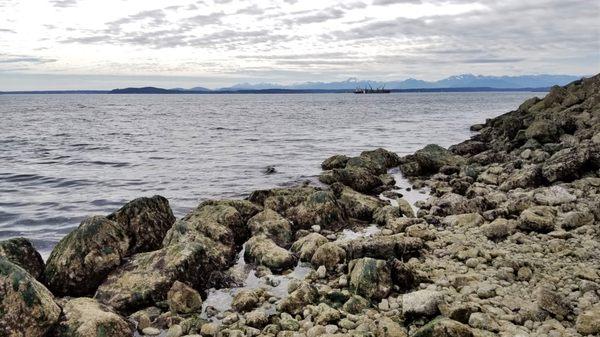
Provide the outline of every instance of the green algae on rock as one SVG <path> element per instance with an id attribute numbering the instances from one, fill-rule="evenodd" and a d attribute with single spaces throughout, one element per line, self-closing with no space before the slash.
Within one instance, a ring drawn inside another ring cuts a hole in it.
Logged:
<path id="1" fill-rule="evenodd" d="M 115 212 L 107 216 L 107 218 L 120 224 L 125 230 L 130 240 L 128 255 L 157 249 L 161 247 L 163 239 L 166 233 L 172 226 L 175 221 L 175 218 L 170 207 L 167 199 L 157 195 L 149 198 L 143 197 L 132 200 Z"/>
<path id="2" fill-rule="evenodd" d="M 23 268 L 38 281 L 42 280 L 44 269 L 45 267 L 44 262 L 40 254 L 35 249 L 30 241 L 24 238 L 15 238 L 0 242 L 0 259 L 2 257 Z"/>
<path id="3" fill-rule="evenodd" d="M 91 298 L 77 298 L 67 299 L 61 302 L 63 310 L 63 315 L 59 324 L 53 331 L 52 337 L 131 337 L 133 334 L 133 326 L 110 308 Z"/>
<path id="4" fill-rule="evenodd" d="M 55 303 L 52 293 L 34 278 L 24 269 L 0 256 L 0 335 L 8 337 L 43 337 L 54 325 L 59 319 L 61 311 L 60 307 Z"/>
<path id="5" fill-rule="evenodd" d="M 55 294 L 60 296 L 67 295 L 83 296 L 92 294 L 109 273 L 121 264 L 128 251 L 130 242 L 126 232 L 119 224 L 102 216 L 92 216 L 83 220 L 79 227 L 70 233 L 59 242 L 50 255 L 45 271 L 45 278 L 48 288 Z"/>

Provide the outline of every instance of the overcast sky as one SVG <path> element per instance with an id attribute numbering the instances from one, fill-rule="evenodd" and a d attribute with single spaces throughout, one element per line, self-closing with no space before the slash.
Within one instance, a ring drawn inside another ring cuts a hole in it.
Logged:
<path id="1" fill-rule="evenodd" d="M 600 0 L 364 0 L 350 1 L 318 0 L 242 1 L 220 0 L 193 1 L 113 0 L 0 0 L 0 90 L 75 89 L 108 89 L 116 87 L 148 85 L 167 87 L 205 86 L 212 88 L 243 82 L 275 82 L 285 84 L 307 81 L 332 81 L 355 77 L 374 80 L 401 80 L 410 77 L 432 80 L 463 73 L 492 75 L 548 74 L 590 75 L 600 71 Z"/>

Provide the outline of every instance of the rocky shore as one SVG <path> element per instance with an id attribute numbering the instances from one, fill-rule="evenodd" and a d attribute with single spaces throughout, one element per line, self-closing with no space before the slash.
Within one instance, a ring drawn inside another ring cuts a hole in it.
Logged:
<path id="1" fill-rule="evenodd" d="M 55 247 L 46 264 L 27 239 L 0 241 L 0 337 L 243 336 L 311 337 L 318 336 L 428 337 L 513 336 L 600 336 L 600 75 L 552 89 L 544 99 L 530 98 L 516 110 L 472 127 L 474 137 L 447 149 L 432 144 L 404 158 L 380 148 L 355 157 L 336 155 L 322 162 L 321 184 L 255 191 L 245 200 L 213 200 L 204 202 L 181 219 L 175 219 L 167 200 L 159 196 L 133 200 L 111 214 L 90 216 Z M 411 187 L 397 187 L 398 174 L 410 178 Z M 407 196 L 417 190 L 426 192 L 415 204 Z"/>

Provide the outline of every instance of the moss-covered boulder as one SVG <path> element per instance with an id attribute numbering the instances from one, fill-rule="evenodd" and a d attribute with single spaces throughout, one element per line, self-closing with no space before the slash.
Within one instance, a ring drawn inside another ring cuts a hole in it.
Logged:
<path id="1" fill-rule="evenodd" d="M 347 226 L 348 220 L 346 214 L 336 199 L 334 194 L 330 191 L 316 191 L 308 196 L 303 202 L 296 206 L 286 210 L 285 215 L 288 219 L 292 220 L 296 229 L 307 229 L 314 225 L 318 225 L 323 229 L 334 230 L 338 230 Z"/>
<path id="2" fill-rule="evenodd" d="M 129 202 L 115 212 L 107 216 L 107 218 L 120 224 L 125 230 L 130 242 L 128 254 L 133 254 L 157 249 L 161 247 L 165 234 L 175 222 L 175 218 L 170 207 L 167 199 L 157 195 L 149 198 L 145 197 L 139 198 Z"/>
<path id="3" fill-rule="evenodd" d="M 297 261 L 296 257 L 289 251 L 279 246 L 265 235 L 264 234 L 260 234 L 252 237 L 245 245 L 244 259 L 248 262 L 258 264 L 267 267 L 273 271 L 280 271 L 294 267 Z"/>
<path id="4" fill-rule="evenodd" d="M 442 166 L 459 166 L 463 165 L 467 162 L 463 157 L 456 155 L 442 147 L 434 144 L 426 145 L 423 149 L 417 151 L 412 155 L 402 158 L 402 164 L 400 164 L 400 169 L 405 176 L 422 176 L 437 173 Z"/>
<path id="5" fill-rule="evenodd" d="M 61 311 L 60 307 L 55 303 L 52 293 L 36 280 L 24 269 L 0 256 L 0 336 L 13 337 L 40 337 L 45 336 L 48 331 L 59 319 Z"/>
<path id="6" fill-rule="evenodd" d="M 52 337 L 129 337 L 133 335 L 133 329 L 132 325 L 119 315 L 106 306 L 91 298 L 84 297 L 65 300 L 61 303 L 63 310 L 63 315 L 59 324 L 52 335 Z"/>
<path id="7" fill-rule="evenodd" d="M 421 239 L 412 237 L 406 237 L 402 234 L 396 234 L 387 236 L 378 236 L 367 238 L 362 238 L 349 241 L 341 244 L 345 250 L 348 259 L 356 259 L 366 257 L 385 259 L 396 257 L 401 259 L 419 255 L 420 250 L 424 248 L 424 244 Z"/>
<path id="8" fill-rule="evenodd" d="M 230 253 L 229 248 L 206 237 L 199 237 L 194 241 L 170 245 L 160 250 L 135 255 L 126 263 L 111 273 L 98 289 L 94 297 L 99 301 L 121 312 L 132 312 L 138 309 L 153 305 L 158 302 L 166 300 L 168 292 L 175 281 L 180 281 L 191 285 L 197 289 L 204 289 L 208 286 L 212 272 L 226 268 L 230 262 L 228 257 Z"/>
<path id="9" fill-rule="evenodd" d="M 307 305 L 313 304 L 317 302 L 319 298 L 319 293 L 316 287 L 306 282 L 301 282 L 294 290 L 289 293 L 287 297 L 283 298 L 278 304 L 277 309 L 280 312 L 285 312 L 294 315 L 301 313 Z"/>
<path id="10" fill-rule="evenodd" d="M 387 205 L 379 199 L 375 197 L 360 193 L 348 187 L 342 187 L 339 194 L 338 201 L 349 217 L 369 222 L 372 221 L 374 212 L 380 208 Z"/>
<path id="11" fill-rule="evenodd" d="M 52 252 L 47 263 L 44 275 L 47 286 L 56 296 L 83 296 L 92 294 L 109 273 L 121 264 L 129 249 L 129 240 L 126 232 L 121 225 L 102 216 L 92 216 L 83 220 L 79 227 L 70 233 L 59 242 Z"/>
<path id="12" fill-rule="evenodd" d="M 0 242 L 0 258 L 4 258 L 21 267 L 27 271 L 32 276 L 38 280 L 42 280 L 44 269 L 44 262 L 40 254 L 35 249 L 30 241 L 24 238 L 15 238 Z"/>
<path id="13" fill-rule="evenodd" d="M 166 246 L 183 242 L 192 242 L 203 237 L 207 237 L 220 243 L 231 246 L 232 250 L 236 244 L 240 245 L 246 240 L 249 235 L 249 231 L 242 215 L 236 208 L 226 203 L 204 202 L 181 219 L 177 221 L 167 233 L 165 237 L 163 245 Z"/>
<path id="14" fill-rule="evenodd" d="M 264 234 L 280 246 L 284 247 L 289 245 L 293 237 L 292 229 L 290 221 L 289 221 L 276 212 L 270 209 L 266 209 L 252 217 L 248 222 L 248 226 L 250 229 L 253 236 L 260 234 Z"/>
<path id="15" fill-rule="evenodd" d="M 200 294 L 196 290 L 181 282 L 175 281 L 167 294 L 167 301 L 169 305 L 169 310 L 173 313 L 189 314 L 200 311 L 202 306 L 202 299 Z"/>
<path id="16" fill-rule="evenodd" d="M 248 200 L 267 209 L 271 209 L 283 215 L 287 209 L 294 207 L 305 201 L 310 195 L 321 189 L 309 186 L 299 186 L 297 187 L 272 189 L 266 190 L 259 190 L 252 192 Z"/>
<path id="17" fill-rule="evenodd" d="M 392 288 L 392 283 L 391 272 L 386 262 L 387 261 L 369 258 L 361 258 L 363 259 L 352 260 L 349 264 L 349 281 L 350 289 L 355 293 L 368 299 L 377 300 L 387 297 Z"/>
<path id="18" fill-rule="evenodd" d="M 311 233 L 294 242 L 291 247 L 291 251 L 299 255 L 300 260 L 305 262 L 310 261 L 318 248 L 322 245 L 328 242 L 328 239 L 322 235 L 318 233 Z"/>
<path id="19" fill-rule="evenodd" d="M 322 162 L 321 166 L 323 170 L 330 170 L 336 168 L 344 168 L 350 158 L 344 155 L 334 155 Z"/>
<path id="20" fill-rule="evenodd" d="M 337 265 L 345 262 L 346 258 L 346 251 L 337 244 L 333 242 L 329 242 L 322 245 L 317 249 L 312 257 L 311 262 L 314 267 L 317 268 L 320 266 L 325 266 L 329 270 L 333 270 Z"/>
<path id="21" fill-rule="evenodd" d="M 362 193 L 374 193 L 380 187 L 384 186 L 384 183 L 379 176 L 379 173 L 374 173 L 369 169 L 362 166 L 349 166 L 339 169 L 334 169 L 330 171 L 325 171 L 319 176 L 319 180 L 324 183 L 329 185 L 338 182 Z"/>

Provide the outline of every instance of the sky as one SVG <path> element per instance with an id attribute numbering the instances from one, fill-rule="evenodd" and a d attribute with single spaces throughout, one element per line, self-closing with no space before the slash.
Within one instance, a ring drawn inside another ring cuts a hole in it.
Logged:
<path id="1" fill-rule="evenodd" d="M 600 71 L 600 0 L 349 0 L 279 0 L 249 1 L 215 0 L 196 1 L 186 0 L 0 0 L 0 90 L 111 89 L 117 87 L 154 85 L 167 88 L 200 86 L 216 88 L 244 82 L 289 84 L 310 81 L 340 81 L 351 77 L 381 81 L 413 78 L 433 80 L 464 73 L 491 75 L 549 74 L 590 75 Z"/>

